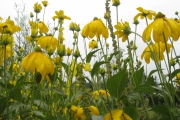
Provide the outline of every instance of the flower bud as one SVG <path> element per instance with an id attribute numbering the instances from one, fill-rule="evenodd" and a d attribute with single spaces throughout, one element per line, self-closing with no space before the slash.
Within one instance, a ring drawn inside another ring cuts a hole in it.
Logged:
<path id="1" fill-rule="evenodd" d="M 66 52 L 65 45 L 64 44 L 60 44 L 58 47 L 57 52 L 60 57 L 64 56 Z"/>

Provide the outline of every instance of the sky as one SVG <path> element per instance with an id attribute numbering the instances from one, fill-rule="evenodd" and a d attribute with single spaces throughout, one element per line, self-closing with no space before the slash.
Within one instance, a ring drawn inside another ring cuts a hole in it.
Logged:
<path id="1" fill-rule="evenodd" d="M 72 37 L 72 32 L 67 29 L 69 29 L 69 25 L 71 22 L 75 22 L 80 25 L 81 29 L 89 22 L 95 17 L 97 17 L 103 19 L 105 11 L 105 1 L 107 0 L 48 0 L 49 4 L 46 9 L 45 18 L 46 22 L 52 22 L 52 17 L 55 15 L 55 11 L 64 10 L 65 15 L 72 17 L 70 21 L 66 20 L 63 25 L 65 29 L 64 31 L 65 41 L 67 43 L 67 47 L 72 45 L 73 38 Z M 174 18 L 176 17 L 175 13 L 176 11 L 180 12 L 180 0 L 120 0 L 121 3 L 118 9 L 119 15 L 118 13 L 119 19 L 117 20 L 127 21 L 129 22 L 132 30 L 134 30 L 133 19 L 133 17 L 139 12 L 135 9 L 138 7 L 143 7 L 144 9 L 153 10 L 156 12 L 161 12 L 165 14 L 167 18 Z M 36 2 L 41 3 L 42 0 L 1 0 L 0 9 L 0 16 L 5 19 L 10 15 L 12 20 L 15 17 L 16 13 L 14 7 L 15 3 L 18 5 L 25 3 L 26 10 L 24 11 L 28 16 L 30 12 L 33 12 L 33 7 Z M 138 54 L 139 57 L 146 46 L 146 44 L 142 42 L 142 39 L 138 38 L 137 37 Z M 112 3 L 110 3 L 111 8 L 111 13 L 113 25 L 115 25 L 116 21 L 116 13 L 115 15 L 116 8 L 112 6 Z M 143 20 L 139 19 L 141 25 L 138 27 L 138 31 L 141 35 L 145 27 L 145 20 Z M 127 43 L 122 43 L 120 40 L 120 47 L 126 49 L 126 47 Z M 177 51 L 180 51 L 180 47 L 178 47 L 180 43 L 177 42 L 176 46 L 177 46 L 179 50 Z M 153 68 L 151 64 L 150 63 L 149 68 Z M 80 44 L 84 41 L 79 41 L 79 45 Z M 41 14 L 40 18 L 42 16 L 42 12 Z"/>

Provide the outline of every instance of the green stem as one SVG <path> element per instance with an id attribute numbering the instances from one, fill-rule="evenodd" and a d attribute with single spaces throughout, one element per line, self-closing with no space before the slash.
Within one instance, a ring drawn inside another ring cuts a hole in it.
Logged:
<path id="1" fill-rule="evenodd" d="M 5 85 L 6 99 L 7 113 L 7 117 L 9 120 L 9 97 L 8 84 L 8 80 L 6 78 L 6 66 L 7 68 L 6 64 L 7 60 L 6 62 L 6 45 L 4 45 L 4 70 L 3 68 L 4 74 L 4 79 Z"/>
<path id="2" fill-rule="evenodd" d="M 104 78 L 104 74 L 102 77 L 103 77 L 103 83 L 105 88 L 106 94 L 108 105 L 108 109 L 110 114 L 111 120 L 113 120 L 112 114 L 111 111 L 110 102 L 107 91 L 106 83 Z"/>

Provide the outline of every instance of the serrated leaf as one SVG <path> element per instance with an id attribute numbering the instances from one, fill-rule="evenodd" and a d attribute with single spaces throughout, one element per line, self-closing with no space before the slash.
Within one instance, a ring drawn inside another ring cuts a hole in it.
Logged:
<path id="1" fill-rule="evenodd" d="M 86 63 L 88 63 L 92 60 L 91 59 L 96 52 L 100 50 L 101 49 L 96 49 L 98 50 L 95 50 L 89 53 L 88 54 L 86 57 Z"/>
<path id="2" fill-rule="evenodd" d="M 97 62 L 95 63 L 91 72 L 91 75 L 94 76 L 98 71 L 100 66 L 103 64 L 108 63 L 104 61 L 100 61 L 102 62 Z"/>
<path id="3" fill-rule="evenodd" d="M 113 96 L 118 99 L 122 96 L 121 95 L 125 88 L 128 82 L 128 74 L 126 70 L 127 69 L 124 69 L 115 75 L 111 77 L 107 80 L 107 88 L 111 95 L 112 96 Z"/>
<path id="4" fill-rule="evenodd" d="M 140 85 L 142 86 L 138 86 L 138 87 L 134 89 L 134 92 L 145 93 L 153 94 L 155 92 L 154 88 L 149 85 Z"/>

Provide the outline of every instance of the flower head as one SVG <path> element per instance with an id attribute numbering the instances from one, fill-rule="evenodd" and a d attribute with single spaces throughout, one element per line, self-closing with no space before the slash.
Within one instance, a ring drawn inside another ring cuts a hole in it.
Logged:
<path id="1" fill-rule="evenodd" d="M 112 5 L 115 6 L 119 6 L 120 4 L 120 0 L 112 0 Z"/>
<path id="2" fill-rule="evenodd" d="M 86 120 L 86 116 L 85 116 L 83 108 L 79 106 L 72 105 L 71 107 L 71 111 L 74 115 L 74 119 L 77 120 L 79 118 L 82 120 Z M 94 106 L 89 106 L 88 108 L 90 111 L 92 116 L 93 115 L 99 115 L 99 110 Z"/>
<path id="3" fill-rule="evenodd" d="M 83 68 L 84 68 L 85 71 L 91 71 L 92 70 L 91 65 L 90 63 L 86 63 Z"/>
<path id="4" fill-rule="evenodd" d="M 152 20 L 152 18 L 156 16 L 156 12 L 155 12 L 151 10 L 146 10 L 141 7 L 138 7 L 137 10 L 141 13 L 139 13 L 134 17 L 134 21 L 136 21 L 138 18 L 139 16 L 142 20 L 143 19 L 146 17 L 151 20 Z"/>
<path id="5" fill-rule="evenodd" d="M 54 65 L 50 59 L 51 58 L 47 57 L 45 53 L 41 51 L 41 50 L 38 46 L 35 51 L 30 53 L 31 54 L 29 54 L 23 59 L 21 64 L 23 69 L 26 71 L 30 72 L 35 73 L 35 71 L 39 72 L 44 78 L 46 76 L 44 75 L 51 74 L 51 76 L 54 72 Z"/>
<path id="6" fill-rule="evenodd" d="M 108 30 L 108 28 L 106 27 L 101 19 L 95 18 L 94 20 L 85 25 L 83 29 L 82 28 L 82 32 L 81 35 L 84 36 L 91 38 L 93 38 L 95 36 L 99 39 L 101 38 L 98 38 L 102 35 L 105 39 L 107 39 L 109 35 Z"/>
<path id="7" fill-rule="evenodd" d="M 39 5 L 37 1 L 34 5 L 34 12 L 39 13 L 40 13 L 40 12 L 42 9 L 42 7 L 40 3 Z"/>
<path id="8" fill-rule="evenodd" d="M 47 33 L 48 32 L 48 28 L 44 22 L 42 21 L 41 20 L 38 24 L 39 32 L 42 33 Z"/>
<path id="9" fill-rule="evenodd" d="M 12 48 L 12 45 L 7 45 L 6 48 L 6 54 L 5 51 L 5 50 L 3 46 L 0 46 L 0 67 L 2 65 L 4 60 L 5 59 L 7 59 L 13 56 L 14 54 L 14 52 Z M 4 54 L 6 55 L 4 59 L 4 56 Z"/>
<path id="10" fill-rule="evenodd" d="M 110 96 L 109 92 L 107 92 L 104 90 L 97 90 L 92 93 L 94 99 L 98 99 L 98 96 L 102 96 L 105 97 Z"/>
<path id="11" fill-rule="evenodd" d="M 117 31 L 116 31 L 113 33 L 119 37 L 117 38 L 122 38 L 122 41 L 125 42 L 128 38 L 129 34 L 131 33 L 131 29 L 128 22 L 123 22 L 125 23 L 122 22 L 118 22 L 117 25 L 114 26 Z"/>
<path id="12" fill-rule="evenodd" d="M 55 11 L 56 16 L 53 17 L 53 19 L 54 19 L 65 20 L 63 19 L 71 20 L 71 18 L 65 15 L 64 16 L 64 11 L 62 10 L 58 10 L 60 11 Z"/>
<path id="13" fill-rule="evenodd" d="M 8 19 L 7 18 L 5 22 L 0 22 L 0 33 L 4 33 L 2 34 L 6 33 L 10 34 L 8 33 L 13 34 L 14 34 L 14 33 L 19 31 L 22 29 L 17 25 L 15 25 L 14 21 L 9 18 Z"/>
<path id="14" fill-rule="evenodd" d="M 44 0 L 42 2 L 42 3 L 44 7 L 47 7 L 48 3 L 48 1 Z"/>
<path id="15" fill-rule="evenodd" d="M 172 45 L 168 43 L 166 43 L 167 45 L 167 49 L 168 47 L 167 51 L 165 48 L 165 43 L 159 42 L 160 43 L 151 44 L 147 47 L 146 47 L 141 56 L 141 59 L 145 58 L 144 59 L 147 64 L 151 63 L 150 62 L 150 58 L 153 60 L 158 61 L 160 60 L 164 60 L 164 55 L 162 54 L 166 51 L 169 53 L 170 51 L 170 47 L 171 49 Z"/>
<path id="16" fill-rule="evenodd" d="M 66 50 L 67 55 L 70 56 L 72 52 L 72 51 L 73 50 L 68 47 Z"/>
<path id="17" fill-rule="evenodd" d="M 109 113 L 104 116 L 104 120 L 111 120 L 111 117 L 112 114 L 112 116 L 114 120 L 132 120 L 132 118 L 130 117 L 121 110 L 119 109 L 117 109 L 112 111 L 111 110 L 111 115 Z"/>
<path id="18" fill-rule="evenodd" d="M 93 40 L 89 42 L 89 48 L 93 49 L 98 47 L 97 41 Z"/>
<path id="19" fill-rule="evenodd" d="M 57 52 L 60 57 L 62 57 L 66 54 L 66 50 L 65 45 L 61 43 L 61 45 L 60 43 L 57 49 Z"/>
<path id="20" fill-rule="evenodd" d="M 175 39 L 175 41 L 179 39 L 180 34 L 179 30 L 180 32 L 180 27 L 176 21 L 172 19 L 166 18 L 165 15 L 159 12 L 156 17 L 156 18 L 152 23 L 147 26 L 143 32 L 142 36 L 144 39 L 144 40 L 149 42 L 151 39 L 151 34 L 152 32 L 154 41 L 158 43 L 159 41 L 163 42 L 167 42 L 170 36 L 171 37 L 172 37 L 174 41 Z"/>
<path id="21" fill-rule="evenodd" d="M 38 43 L 36 44 L 42 46 L 40 47 L 44 49 L 51 48 L 52 48 L 53 51 L 55 51 L 58 45 L 58 40 L 54 37 L 50 35 L 48 36 L 41 36 L 40 38 L 36 38 L 37 42 Z"/>

